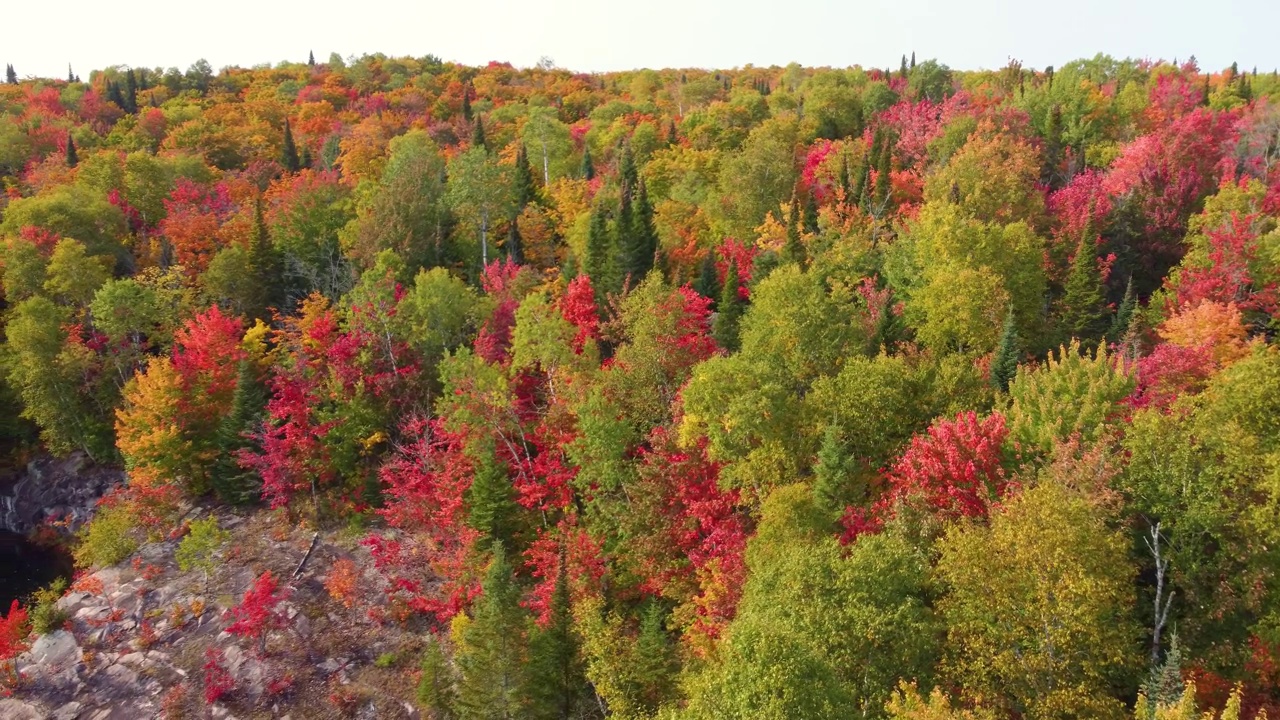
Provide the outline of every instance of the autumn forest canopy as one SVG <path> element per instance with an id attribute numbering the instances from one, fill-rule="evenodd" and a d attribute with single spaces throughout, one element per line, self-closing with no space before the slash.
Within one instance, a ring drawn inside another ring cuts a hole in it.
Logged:
<path id="1" fill-rule="evenodd" d="M 181 525 L 202 543 L 222 536 L 180 522 L 192 504 L 230 508 L 286 525 L 352 533 L 368 566 L 325 569 L 334 601 L 365 623 L 401 624 L 424 639 L 420 668 L 406 682 L 425 717 L 742 719 L 1251 718 L 1280 714 L 1280 350 L 1276 346 L 1280 272 L 1280 81 L 1275 72 L 1096 57 L 1055 67 L 962 71 L 911 55 L 889 69 L 784 67 L 577 74 L 553 67 L 463 66 L 433 58 L 339 57 L 255 68 L 109 68 L 62 79 L 20 78 L 11 64 L 0 90 L 0 446 L 5 465 L 74 452 L 128 473 L 76 540 L 82 569 L 113 565 Z M 265 572 L 226 623 L 265 649 L 276 578 Z M 27 611 L 16 604 L 0 622 L 0 666 L 28 643 Z M 223 676 L 206 669 L 204 698 L 235 698 Z"/>

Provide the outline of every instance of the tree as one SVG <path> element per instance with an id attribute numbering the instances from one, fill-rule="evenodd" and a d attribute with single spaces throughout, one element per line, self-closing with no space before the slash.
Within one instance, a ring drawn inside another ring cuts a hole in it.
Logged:
<path id="1" fill-rule="evenodd" d="M 234 393 L 229 411 L 221 420 L 217 429 L 216 441 L 218 452 L 212 474 L 212 488 L 221 501 L 234 504 L 244 504 L 256 501 L 261 497 L 261 480 L 253 470 L 242 466 L 241 457 L 258 449 L 254 438 L 262 423 L 267 402 L 266 389 L 252 360 L 242 358 L 238 367 Z"/>
<path id="2" fill-rule="evenodd" d="M 491 559 L 482 584 L 482 595 L 473 608 L 471 618 L 460 627 L 456 660 L 461 676 L 458 685 L 459 716 L 465 720 L 476 719 L 514 720 L 524 717 L 528 703 L 528 620 L 519 604 L 521 593 L 507 561 L 504 546 L 499 542 L 493 544 Z"/>
<path id="3" fill-rule="evenodd" d="M 547 621 L 544 626 L 536 627 L 531 634 L 529 653 L 529 685 L 534 716 L 558 720 L 570 720 L 583 694 L 585 682 L 572 622 L 568 576 L 567 552 L 562 549 Z"/>
<path id="4" fill-rule="evenodd" d="M 1016 375 L 1018 366 L 1023 354 L 1018 335 L 1015 317 L 1011 308 L 1006 317 L 1003 329 L 990 365 L 989 376 L 992 386 L 1003 392 L 1008 390 L 1009 384 Z"/>
<path id="5" fill-rule="evenodd" d="M 824 432 L 822 441 L 817 454 L 814 469 L 813 491 L 815 503 L 834 519 L 840 516 L 847 507 L 864 499 L 866 488 L 853 486 L 857 479 L 852 462 L 845 449 L 841 431 L 836 425 L 828 425 Z"/>
<path id="6" fill-rule="evenodd" d="M 14 85 L 18 84 L 18 78 L 16 73 L 12 64 L 6 64 L 6 82 L 9 84 Z"/>
<path id="7" fill-rule="evenodd" d="M 474 146 L 459 156 L 450 164 L 446 200 L 458 216 L 476 228 L 478 234 L 481 265 L 486 266 L 489 262 L 489 231 L 493 222 L 511 216 L 512 199 L 509 178 L 503 167 L 496 163 L 482 146 Z"/>
<path id="8" fill-rule="evenodd" d="M 603 307 L 608 294 L 621 289 L 614 258 L 612 237 L 608 230 L 606 212 L 602 203 L 596 203 L 591 210 L 585 258 L 583 268 L 597 294 L 597 304 Z"/>
<path id="9" fill-rule="evenodd" d="M 220 527 L 217 518 L 212 516 L 190 523 L 188 534 L 184 537 L 175 554 L 175 559 L 180 569 L 185 572 L 195 569 L 202 571 L 204 578 L 205 591 L 207 595 L 209 572 L 218 565 L 217 553 L 230 538 L 230 533 Z"/>
<path id="10" fill-rule="evenodd" d="M 252 282 L 245 304 L 245 315 L 252 320 L 270 321 L 272 315 L 272 308 L 281 308 L 284 303 L 284 281 L 283 260 L 270 238 L 263 211 L 263 203 L 260 197 L 255 201 L 254 224 L 254 232 L 250 245 L 247 261 Z"/>
<path id="11" fill-rule="evenodd" d="M 1120 532 L 1109 529 L 1102 514 L 1083 497 L 1051 480 L 1026 490 L 1005 504 L 988 525 L 956 525 L 942 541 L 938 571 L 948 590 L 939 605 L 947 624 L 948 656 L 942 668 L 947 677 L 996 713 L 1043 717 L 1123 717 L 1124 706 L 1112 697 L 1111 688 L 1129 681 L 1137 665 L 1135 653 L 1137 629 L 1133 621 L 1133 574 L 1126 560 L 1128 542 Z"/>
<path id="12" fill-rule="evenodd" d="M 476 117 L 473 123 L 470 149 L 488 150 L 483 121 L 483 117 Z"/>
<path id="13" fill-rule="evenodd" d="M 267 636 L 272 630 L 287 626 L 287 617 L 279 610 L 279 606 L 289 595 L 288 588 L 280 588 L 277 580 L 269 570 L 257 577 L 244 595 L 241 602 L 229 611 L 233 621 L 226 629 L 229 633 L 248 638 L 256 642 L 259 656 L 265 656 Z"/>
<path id="14" fill-rule="evenodd" d="M 17 665 L 17 657 L 29 647 L 27 639 L 31 629 L 27 612 L 15 598 L 12 602 L 7 615 L 0 618 L 0 661 L 9 665 L 8 669 L 11 679 L 16 680 L 19 676 L 19 669 Z"/>
<path id="15" fill-rule="evenodd" d="M 293 136 L 289 120 L 286 118 L 284 123 L 282 147 L 281 162 L 287 172 L 298 172 L 301 166 L 300 160 Z"/>
<path id="16" fill-rule="evenodd" d="M 714 251 L 708 251 L 703 257 L 698 276 L 693 284 L 693 288 L 702 296 L 714 301 L 720 296 L 719 283 L 716 265 L 716 255 Z"/>
<path id="17" fill-rule="evenodd" d="M 740 294 L 740 282 L 737 263 L 730 260 L 717 307 L 717 313 L 713 322 L 713 333 L 719 346 L 730 352 L 736 350 L 739 345 L 739 324 L 745 309 L 745 304 Z"/>
<path id="18" fill-rule="evenodd" d="M 593 179 L 595 175 L 594 166 L 590 153 L 590 146 L 584 146 L 580 172 L 582 179 L 589 181 Z"/>
<path id="19" fill-rule="evenodd" d="M 1087 231 L 1077 247 L 1064 288 L 1064 293 L 1059 306 L 1059 320 L 1062 343 L 1077 339 L 1087 347 L 1096 342 L 1106 329 L 1108 312 L 1096 260 L 1095 245 L 1091 234 Z"/>
<path id="20" fill-rule="evenodd" d="M 314 68 L 316 63 L 315 62 L 315 57 L 313 51 L 309 51 L 308 60 L 307 62 L 308 66 Z"/>
<path id="21" fill-rule="evenodd" d="M 73 137 L 68 132 L 66 141 L 65 160 L 68 167 L 73 168 L 77 166 L 79 161 L 77 152 Z"/>
<path id="22" fill-rule="evenodd" d="M 421 677 L 417 689 L 417 698 L 419 706 L 426 712 L 426 717 L 432 720 L 452 720 L 457 717 L 455 710 L 457 699 L 456 685 L 457 681 L 456 673 L 442 647 L 442 640 L 438 637 L 433 637 L 427 641 L 421 664 Z"/>
<path id="23" fill-rule="evenodd" d="M 1083 442 L 1097 441 L 1114 417 L 1118 405 L 1134 388 L 1134 379 L 1118 359 L 1110 356 L 1105 348 L 1084 352 L 1077 341 L 1051 354 L 1043 366 L 1025 365 L 1019 367 L 1015 379 L 1008 385 L 1011 404 L 1008 414 L 1011 438 L 1022 444 L 1024 451 L 1051 452 L 1056 443 L 1078 433 Z"/>

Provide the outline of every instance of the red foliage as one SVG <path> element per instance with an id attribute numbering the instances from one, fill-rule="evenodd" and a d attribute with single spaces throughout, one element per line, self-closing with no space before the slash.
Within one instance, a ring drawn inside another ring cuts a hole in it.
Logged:
<path id="1" fill-rule="evenodd" d="M 222 184 L 206 187 L 182 177 L 165 201 L 166 217 L 159 223 L 159 228 L 172 245 L 178 262 L 193 277 L 205 270 L 212 257 L 221 247 L 218 232 L 222 223 L 229 215 L 233 208 L 227 187 Z"/>
<path id="2" fill-rule="evenodd" d="M 577 527 L 575 517 L 564 518 L 557 527 L 540 532 L 537 538 L 524 553 L 526 560 L 525 564 L 537 582 L 523 604 L 534 612 L 537 622 L 545 626 L 549 619 L 550 605 L 559 573 L 561 558 L 565 558 L 568 564 L 567 577 L 571 596 L 574 600 L 598 593 L 606 570 L 606 565 L 601 546 L 584 530 Z"/>
<path id="3" fill-rule="evenodd" d="M 28 612 L 14 599 L 6 617 L 0 618 L 0 661 L 10 661 L 29 648 L 27 638 L 30 632 L 30 625 L 28 621 Z"/>
<path id="4" fill-rule="evenodd" d="M 230 633 L 248 638 L 257 642 L 260 653 L 264 651 L 267 634 L 272 630 L 286 625 L 286 618 L 278 609 L 279 604 L 289 596 L 288 588 L 281 589 L 276 579 L 269 570 L 257 578 L 243 597 L 242 602 L 229 611 L 234 620 L 225 630 Z"/>
<path id="5" fill-rule="evenodd" d="M 1211 230 L 1207 233 L 1209 241 L 1208 266 L 1185 268 L 1175 281 L 1177 307 L 1193 307 L 1206 300 L 1222 303 L 1235 303 L 1245 310 L 1252 310 L 1271 315 L 1277 311 L 1277 291 L 1274 284 L 1263 284 L 1256 282 L 1252 272 L 1258 261 L 1257 234 L 1255 228 L 1258 217 L 1252 214 L 1241 217 L 1233 212 L 1230 226 L 1224 229 Z"/>
<path id="6" fill-rule="evenodd" d="M 186 406 L 182 410 L 184 415 L 209 415 L 206 419 L 215 421 L 229 409 L 238 373 L 238 364 L 248 356 L 241 346 L 242 324 L 241 319 L 225 315 L 216 304 L 207 310 L 185 321 L 174 335 L 173 366 L 182 379 Z"/>
<path id="7" fill-rule="evenodd" d="M 1162 343 L 1154 348 L 1150 354 L 1138 360 L 1136 368 L 1136 386 L 1125 402 L 1135 409 L 1150 407 L 1168 409 L 1177 398 L 1186 394 L 1193 394 L 1202 390 L 1217 367 L 1210 347 L 1185 347 L 1169 343 Z"/>
<path id="8" fill-rule="evenodd" d="M 842 521 L 844 528 L 843 541 L 847 543 L 868 532 L 876 532 L 893 513 L 898 502 L 923 502 L 925 511 L 945 521 L 965 517 L 986 517 L 992 507 L 1010 492 L 1014 483 L 1005 475 L 1003 444 L 1008 434 L 1004 416 L 996 412 L 980 420 L 975 412 L 961 412 L 953 420 L 938 420 L 922 435 L 915 436 L 900 458 L 885 475 L 889 488 L 871 508 L 848 508 Z"/>
<path id="9" fill-rule="evenodd" d="M 749 290 L 748 285 L 751 281 L 754 261 L 760 249 L 753 244 L 749 245 L 727 236 L 716 249 L 718 282 L 723 285 L 727 276 L 730 262 L 736 269 L 740 280 L 739 297 L 745 300 L 749 299 Z"/>
<path id="10" fill-rule="evenodd" d="M 204 672 L 204 696 L 207 703 L 212 704 L 218 701 L 234 690 L 236 682 L 226 667 L 224 653 L 218 648 L 208 648 L 205 654 L 205 663 L 202 668 Z"/>
<path id="11" fill-rule="evenodd" d="M 599 339 L 599 316 L 595 301 L 594 291 L 589 276 L 583 274 L 576 277 L 569 283 L 564 295 L 560 301 L 560 308 L 563 318 L 578 329 L 573 346 L 575 353 L 581 354 L 588 340 Z"/>
<path id="12" fill-rule="evenodd" d="M 812 195 L 817 203 L 821 204 L 830 200 L 834 191 L 834 185 L 828 173 L 824 171 L 823 165 L 836 149 L 835 143 L 829 140 L 818 140 L 809 148 L 802 163 L 801 176 L 801 184 L 806 191 Z"/>

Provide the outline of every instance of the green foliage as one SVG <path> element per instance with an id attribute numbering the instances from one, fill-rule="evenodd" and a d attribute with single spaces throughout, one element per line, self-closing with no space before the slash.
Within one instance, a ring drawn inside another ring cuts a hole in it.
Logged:
<path id="1" fill-rule="evenodd" d="M 724 283 L 716 306 L 717 312 L 713 321 L 713 334 L 719 346 L 730 352 L 737 350 L 739 341 L 739 327 L 745 304 L 739 293 L 741 282 L 736 263 L 730 262 L 728 266 Z"/>
<path id="2" fill-rule="evenodd" d="M 1007 391 L 1010 383 L 1016 375 L 1018 366 L 1022 355 L 1014 314 L 1011 310 L 1007 315 L 995 353 L 992 359 L 989 373 L 991 385 L 1000 391 Z"/>
<path id="3" fill-rule="evenodd" d="M 99 507 L 94 517 L 80 532 L 77 537 L 79 543 L 74 553 L 77 565 L 84 568 L 102 568 L 117 564 L 133 554 L 140 547 L 136 538 L 138 527 L 138 520 L 127 507 L 121 504 L 113 504 Z"/>
<path id="4" fill-rule="evenodd" d="M 44 635 L 62 628 L 70 617 L 68 613 L 57 606 L 57 602 L 65 593 L 68 586 L 67 578 L 58 578 L 48 586 L 35 591 L 32 595 L 28 603 L 31 608 L 29 616 L 32 631 L 37 635 Z"/>
<path id="5" fill-rule="evenodd" d="M 1125 560 L 1128 543 L 1122 534 L 1107 528 L 1104 516 L 1084 498 L 1052 481 L 1025 490 L 993 516 L 989 526 L 963 525 L 953 528 L 942 541 L 938 572 L 948 591 L 939 604 L 947 625 L 947 657 L 942 668 L 946 677 L 1000 715 L 1015 713 L 1030 717 L 1123 717 L 1125 707 L 1111 696 L 1111 687 L 1129 685 L 1136 668 L 1133 573 Z"/>
<path id="6" fill-rule="evenodd" d="M 458 714 L 462 720 L 488 718 L 510 718 L 523 717 L 527 702 L 527 663 L 529 622 L 519 604 L 521 593 L 515 582 L 502 543 L 494 543 L 491 560 L 482 585 L 482 596 L 476 604 L 470 621 L 462 624 L 455 658 L 460 674 L 458 685 Z"/>
<path id="7" fill-rule="evenodd" d="M 457 693 L 456 689 L 457 675 L 442 647 L 442 640 L 436 636 L 427 641 L 421 664 L 421 677 L 417 686 L 416 695 L 419 707 L 433 720 L 453 720 L 456 716 Z"/>
<path id="8" fill-rule="evenodd" d="M 210 516 L 190 523 L 188 534 L 184 537 L 175 554 L 175 560 L 182 571 L 186 572 L 194 569 L 202 571 L 206 577 L 218 565 L 218 553 L 230 538 L 230 533 L 221 528 L 216 517 Z"/>
<path id="9" fill-rule="evenodd" d="M 1084 352 L 1076 341 L 1050 355 L 1045 365 L 1021 365 L 1008 389 L 1011 403 L 1008 413 L 1011 438 L 1028 450 L 1049 454 L 1055 444 L 1078 433 L 1083 442 L 1091 442 L 1100 438 L 1114 415 L 1118 405 L 1133 390 L 1134 378 L 1116 358 L 1109 356 L 1105 348 Z"/>
<path id="10" fill-rule="evenodd" d="M 1087 232 L 1077 247 L 1064 288 L 1064 292 L 1058 311 L 1058 319 L 1063 343 L 1076 339 L 1087 346 L 1092 345 L 1106 329 L 1108 314 L 1100 274 L 1097 266 L 1093 238 Z"/>
<path id="11" fill-rule="evenodd" d="M 256 472 L 240 464 L 240 453 L 257 447 L 253 434 L 260 430 L 267 400 L 266 391 L 257 369 L 250 360 L 242 360 L 238 368 L 235 388 L 229 412 L 221 420 L 217 429 L 216 440 L 218 452 L 212 474 L 212 488 L 219 499 L 230 504 L 248 504 L 261 498 L 261 482 Z"/>

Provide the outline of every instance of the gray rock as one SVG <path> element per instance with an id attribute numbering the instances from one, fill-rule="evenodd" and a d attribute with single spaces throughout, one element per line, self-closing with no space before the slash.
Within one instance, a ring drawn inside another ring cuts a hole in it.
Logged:
<path id="1" fill-rule="evenodd" d="M 76 720 L 80 715 L 83 708 L 83 704 L 77 701 L 72 701 L 58 708 L 53 714 L 51 720 Z"/>
<path id="2" fill-rule="evenodd" d="M 81 657 L 81 651 L 74 636 L 66 630 L 59 630 L 38 638 L 26 655 L 25 663 L 45 665 L 64 665 L 79 661 Z"/>
<path id="3" fill-rule="evenodd" d="M 43 720 L 46 714 L 33 706 L 15 699 L 0 699 L 0 718 L 7 720 Z"/>

